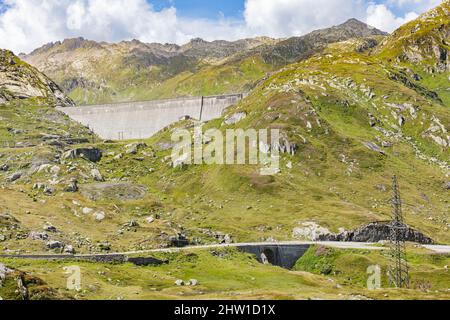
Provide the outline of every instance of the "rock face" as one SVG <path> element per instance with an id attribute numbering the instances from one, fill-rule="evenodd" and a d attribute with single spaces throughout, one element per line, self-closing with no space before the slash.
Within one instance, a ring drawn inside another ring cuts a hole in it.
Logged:
<path id="1" fill-rule="evenodd" d="M 448 45 L 448 40 L 450 37 L 450 1 L 444 1 L 441 5 L 433 9 L 422 15 L 417 19 L 403 26 L 397 30 L 389 37 L 384 46 L 379 49 L 388 55 L 393 53 L 395 58 L 401 61 L 406 61 L 416 65 L 421 65 L 427 73 L 442 73 L 450 71 L 450 53 Z"/>
<path id="2" fill-rule="evenodd" d="M 330 241 L 353 242 L 376 242 L 389 240 L 391 232 L 391 227 L 390 223 L 372 223 L 367 225 L 353 231 L 340 233 L 341 234 L 326 234 L 318 236 L 318 240 L 323 241 Z M 413 242 L 423 244 L 433 244 L 434 242 L 432 239 L 422 234 L 422 233 L 407 226 L 406 227 L 402 235 L 406 242 Z"/>
<path id="3" fill-rule="evenodd" d="M 74 105 L 74 102 L 66 96 L 58 86 L 57 84 L 33 67 L 22 61 L 11 52 L 4 50 L 0 50 L 0 103 L 5 103 L 10 100 L 16 99 L 39 98 L 45 98 L 50 100 L 56 105 L 65 107 Z"/>

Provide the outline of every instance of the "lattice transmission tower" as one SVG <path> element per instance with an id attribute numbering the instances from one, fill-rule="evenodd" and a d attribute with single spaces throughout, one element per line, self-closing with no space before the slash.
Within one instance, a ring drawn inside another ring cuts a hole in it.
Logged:
<path id="1" fill-rule="evenodd" d="M 404 222 L 402 210 L 402 202 L 397 177 L 393 176 L 393 197 L 391 201 L 393 219 L 390 226 L 390 252 L 392 263 L 388 272 L 391 285 L 392 285 L 398 288 L 408 288 L 410 283 L 409 271 L 409 267 L 406 254 L 405 236 L 408 228 Z"/>

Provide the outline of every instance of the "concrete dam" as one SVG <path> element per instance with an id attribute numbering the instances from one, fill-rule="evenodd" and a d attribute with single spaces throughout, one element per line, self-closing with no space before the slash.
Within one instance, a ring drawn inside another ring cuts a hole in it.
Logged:
<path id="1" fill-rule="evenodd" d="M 72 119 L 90 128 L 103 139 L 114 140 L 123 140 L 148 138 L 155 134 L 164 128 L 178 121 L 184 117 L 188 117 L 205 122 L 221 117 L 225 109 L 235 104 L 244 98 L 244 94 L 232 94 L 225 95 L 202 97 L 195 97 L 161 100 L 119 103 L 99 105 L 59 108 L 56 108 L 67 115 Z"/>

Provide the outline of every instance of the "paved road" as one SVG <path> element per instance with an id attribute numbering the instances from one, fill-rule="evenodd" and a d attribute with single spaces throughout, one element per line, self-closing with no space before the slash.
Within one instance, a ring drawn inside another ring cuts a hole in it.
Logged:
<path id="1" fill-rule="evenodd" d="M 423 245 L 423 247 L 429 250 L 433 251 L 437 253 L 445 254 L 449 254 L 450 252 L 450 246 L 442 245 Z"/>
<path id="2" fill-rule="evenodd" d="M 347 249 L 352 249 L 383 250 L 387 248 L 375 246 L 374 243 L 343 242 L 278 242 L 274 243 L 270 242 L 257 242 L 255 243 L 244 243 L 222 244 L 207 245 L 197 246 L 190 246 L 178 248 L 174 248 L 156 249 L 141 251 L 132 251 L 123 253 L 123 254 L 130 255 L 143 253 L 162 252 L 167 252 L 188 251 L 192 250 L 213 249 L 231 247 L 237 248 L 241 247 L 256 246 L 288 246 L 311 245 L 322 245 L 336 248 Z"/>
<path id="3" fill-rule="evenodd" d="M 7 257 L 34 259 L 51 259 L 55 260 L 60 259 L 66 259 L 75 258 L 86 259 L 100 257 L 115 257 L 144 254 L 148 254 L 160 252 L 173 252 L 199 250 L 210 249 L 215 249 L 231 247 L 235 248 L 253 246 L 289 246 L 312 245 L 322 245 L 342 249 L 378 250 L 386 250 L 388 247 L 381 247 L 374 243 L 344 242 L 279 242 L 275 243 L 261 242 L 256 243 L 245 243 L 223 244 L 196 246 L 191 246 L 179 248 L 154 249 L 150 250 L 133 251 L 116 253 L 102 254 L 69 255 L 0 255 L 0 258 L 9 258 Z M 428 245 L 423 245 L 422 247 L 439 254 L 450 254 L 450 246 Z"/>

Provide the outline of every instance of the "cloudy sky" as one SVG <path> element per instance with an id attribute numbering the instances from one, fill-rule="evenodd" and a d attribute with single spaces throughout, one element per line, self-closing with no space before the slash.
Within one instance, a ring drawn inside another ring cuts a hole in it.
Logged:
<path id="1" fill-rule="evenodd" d="M 17 53 L 30 51 L 44 44 L 62 39 L 81 36 L 93 40 L 114 42 L 124 40 L 138 39 L 145 42 L 176 43 L 180 44 L 188 42 L 192 38 L 199 37 L 209 40 L 221 39 L 232 40 L 241 38 L 258 36 L 285 37 L 304 34 L 316 29 L 339 24 L 354 17 L 380 29 L 391 32 L 404 23 L 442 2 L 442 0 L 0 0 L 0 48 L 7 48 Z"/>

